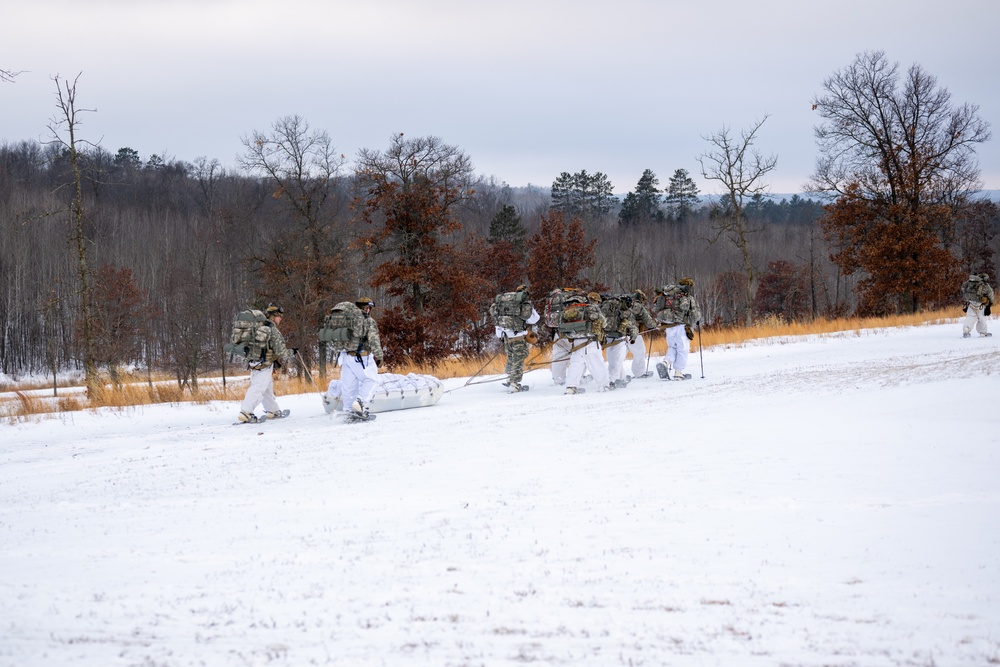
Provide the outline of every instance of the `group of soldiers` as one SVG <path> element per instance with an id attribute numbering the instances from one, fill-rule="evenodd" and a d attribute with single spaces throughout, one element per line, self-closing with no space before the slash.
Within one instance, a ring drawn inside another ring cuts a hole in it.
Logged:
<path id="1" fill-rule="evenodd" d="M 526 285 L 519 285 L 514 292 L 497 295 L 495 303 L 500 303 L 512 294 L 524 293 L 519 302 L 527 305 L 521 317 L 497 318 L 496 336 L 503 341 L 506 360 L 507 390 L 512 393 L 529 389 L 522 382 L 529 345 L 539 340 L 535 327 L 544 327 L 543 334 L 552 338 L 551 369 L 553 383 L 566 386 L 564 394 L 582 394 L 584 377 L 588 374 L 599 391 L 625 388 L 632 379 L 651 377 L 643 334 L 650 335 L 662 328 L 666 333 L 667 352 L 654 368 L 661 379 L 682 380 L 692 377 L 685 370 L 695 327 L 700 325 L 701 312 L 693 293 L 694 281 L 686 276 L 676 284 L 656 289 L 652 313 L 647 303 L 646 293 L 638 289 L 628 294 L 606 295 L 591 292 L 564 307 L 562 313 L 573 311 L 571 318 L 551 316 L 561 298 L 578 291 L 561 288 L 553 290 L 546 300 L 547 315 L 545 322 L 531 304 Z M 633 357 L 628 373 L 624 366 L 629 352 Z"/>
<path id="2" fill-rule="evenodd" d="M 553 290 L 546 300 L 546 321 L 533 306 L 526 285 L 519 285 L 514 292 L 498 295 L 490 311 L 496 319 L 495 332 L 506 352 L 506 385 L 510 393 L 526 391 L 529 387 L 522 382 L 530 345 L 538 343 L 540 333 L 552 339 L 551 372 L 554 384 L 566 386 L 564 394 L 580 394 L 586 373 L 600 391 L 625 388 L 632 379 L 652 377 L 644 335 L 663 329 L 667 345 L 666 354 L 653 366 L 662 380 L 684 380 L 692 377 L 685 372 L 694 330 L 701 322 L 700 308 L 692 293 L 695 281 L 685 276 L 677 284 L 656 288 L 654 302 L 648 306 L 645 293 L 638 289 L 628 294 L 608 295 L 563 288 Z M 377 389 L 378 368 L 383 356 L 377 323 L 371 316 L 374 301 L 364 297 L 353 304 L 360 310 L 363 324 L 348 348 L 339 351 L 338 363 L 342 369 L 338 389 L 346 414 L 357 419 L 369 419 L 368 406 Z M 272 370 L 298 351 L 287 347 L 278 329 L 284 310 L 272 305 L 265 310 L 267 331 L 266 356 L 248 365 L 251 380 L 239 414 L 239 421 L 249 423 L 288 416 L 279 408 L 274 393 Z M 964 304 L 963 337 L 970 338 L 973 327 L 981 337 L 991 336 L 986 326 L 995 295 L 985 273 L 970 275 L 960 288 Z M 549 310 L 561 294 L 575 296 L 567 307 Z M 514 317 L 498 316 L 497 303 L 513 304 Z M 253 411 L 262 403 L 266 413 L 258 418 Z M 628 372 L 624 364 L 630 352 L 633 357 Z M 324 396 L 328 411 L 332 403 Z"/>

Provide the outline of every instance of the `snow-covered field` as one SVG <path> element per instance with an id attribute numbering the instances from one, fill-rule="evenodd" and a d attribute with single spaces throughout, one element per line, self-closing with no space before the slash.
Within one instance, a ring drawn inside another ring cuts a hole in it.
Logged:
<path id="1" fill-rule="evenodd" d="M 529 373 L 530 393 L 507 396 L 498 383 L 464 386 L 464 380 L 448 380 L 449 393 L 434 407 L 381 414 L 373 424 L 346 425 L 325 415 L 317 395 L 278 397 L 293 416 L 282 422 L 233 427 L 237 403 L 101 410 L 0 427 L 0 666 L 406 665 L 1000 665 L 1000 337 L 964 340 L 952 324 L 774 341 L 741 348 L 706 350 L 702 380 L 697 353 L 691 356 L 692 382 L 635 381 L 625 390 L 563 397 L 545 369 Z"/>

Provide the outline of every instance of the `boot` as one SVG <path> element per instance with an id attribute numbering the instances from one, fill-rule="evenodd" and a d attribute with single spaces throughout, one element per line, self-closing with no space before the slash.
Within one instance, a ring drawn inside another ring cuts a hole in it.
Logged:
<path id="1" fill-rule="evenodd" d="M 354 400 L 351 407 L 351 411 L 358 417 L 363 419 L 367 419 L 369 415 L 368 409 L 359 398 Z"/>
<path id="2" fill-rule="evenodd" d="M 564 395 L 574 395 L 583 392 L 579 391 L 576 387 L 567 387 L 564 393 Z"/>
<path id="3" fill-rule="evenodd" d="M 279 419 L 284 417 L 284 414 L 280 411 L 269 411 L 265 413 L 266 417 L 269 419 Z"/>
<path id="4" fill-rule="evenodd" d="M 527 390 L 527 387 L 523 386 L 517 382 L 511 382 L 509 383 L 505 383 L 508 387 L 508 393 L 516 393 Z"/>
<path id="5" fill-rule="evenodd" d="M 241 423 L 254 423 L 258 422 L 257 416 L 251 413 L 248 413 L 244 411 L 240 411 L 238 418 Z"/>

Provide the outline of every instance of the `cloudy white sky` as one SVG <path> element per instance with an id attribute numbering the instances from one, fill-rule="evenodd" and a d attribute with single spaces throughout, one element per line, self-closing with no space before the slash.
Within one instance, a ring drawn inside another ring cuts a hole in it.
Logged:
<path id="1" fill-rule="evenodd" d="M 632 190 L 645 168 L 653 169 L 664 186 L 676 168 L 688 169 L 706 194 L 718 189 L 699 178 L 697 156 L 709 148 L 704 136 L 727 125 L 737 131 L 767 114 L 757 147 L 779 157 L 770 182 L 773 193 L 798 192 L 813 170 L 816 153 L 813 128 L 820 118 L 809 108 L 824 79 L 847 64 L 861 51 L 880 49 L 904 67 L 917 62 L 951 91 L 954 101 L 976 103 L 998 138 L 979 148 L 984 187 L 1000 190 L 1000 87 L 998 83 L 1000 4 L 993 0 L 846 0 L 834 3 L 803 0 L 714 0 L 710 3 L 670 0 L 270 0 L 1 0 L 0 68 L 24 72 L 11 84 L 0 84 L 0 142 L 46 139 L 55 110 L 53 75 L 78 79 L 78 104 L 97 111 L 86 116 L 82 134 L 112 152 L 131 146 L 146 160 L 151 153 L 189 162 L 202 155 L 234 168 L 242 137 L 295 113 L 329 134 L 337 148 L 351 159 L 360 148 L 386 148 L 391 133 L 437 136 L 469 153 L 478 173 L 515 185 L 550 185 L 560 172 L 603 171 L 620 193 Z"/>

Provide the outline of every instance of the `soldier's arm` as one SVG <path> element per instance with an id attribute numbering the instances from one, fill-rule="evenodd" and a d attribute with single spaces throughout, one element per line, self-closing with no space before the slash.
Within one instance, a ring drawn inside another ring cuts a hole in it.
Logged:
<path id="1" fill-rule="evenodd" d="M 381 347 L 378 326 L 374 319 L 369 319 L 368 336 L 368 346 L 377 363 L 381 363 L 384 355 Z"/>
<path id="2" fill-rule="evenodd" d="M 276 326 L 270 326 L 270 345 L 275 358 L 282 359 L 290 357 L 292 353 L 286 346 L 282 335 Z"/>

